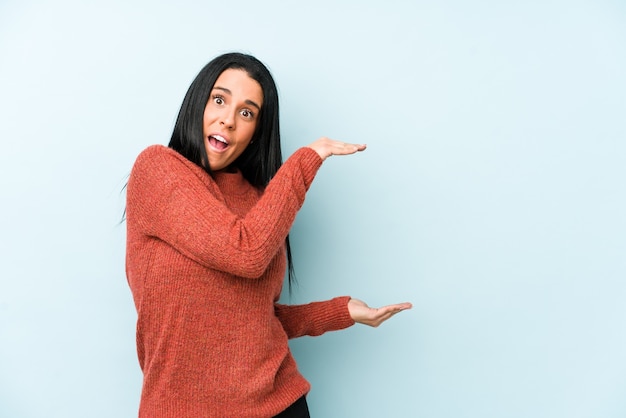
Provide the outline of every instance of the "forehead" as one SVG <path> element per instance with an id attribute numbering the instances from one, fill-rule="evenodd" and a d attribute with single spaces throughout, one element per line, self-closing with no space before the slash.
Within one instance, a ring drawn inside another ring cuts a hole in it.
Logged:
<path id="1" fill-rule="evenodd" d="M 226 90 L 234 99 L 247 100 L 251 100 L 260 105 L 263 101 L 263 93 L 261 85 L 255 80 L 243 69 L 227 69 L 220 74 L 215 83 L 213 88 L 215 89 Z"/>

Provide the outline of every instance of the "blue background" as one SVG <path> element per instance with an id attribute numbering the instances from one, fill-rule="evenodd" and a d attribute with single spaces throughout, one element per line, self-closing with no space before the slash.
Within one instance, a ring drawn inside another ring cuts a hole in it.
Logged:
<path id="1" fill-rule="evenodd" d="M 270 67 L 280 87 L 285 154 L 322 136 L 369 144 L 365 154 L 331 158 L 323 166 L 291 231 L 299 283 L 289 301 L 298 303 L 350 294 L 376 306 L 408 300 L 415 306 L 377 329 L 359 326 L 320 337 L 296 340 L 291 344 L 302 371 L 314 387 L 308 399 L 313 417 L 622 418 L 626 416 L 626 81 L 626 4 L 622 1 L 329 1 L 302 2 L 256 1 L 103 1 L 0 1 L 0 191 L 0 417 L 135 417 L 142 383 L 134 346 L 135 311 L 124 273 L 123 185 L 138 152 L 152 143 L 167 144 L 185 90 L 202 66 L 217 54 L 233 50 L 253 53 Z"/>

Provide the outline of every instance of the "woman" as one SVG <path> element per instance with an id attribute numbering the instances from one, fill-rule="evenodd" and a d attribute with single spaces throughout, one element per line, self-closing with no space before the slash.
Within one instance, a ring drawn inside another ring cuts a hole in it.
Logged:
<path id="1" fill-rule="evenodd" d="M 137 329 L 137 353 L 144 376 L 139 417 L 238 417 L 309 416 L 305 396 L 311 386 L 300 374 L 288 347 L 288 338 L 319 334 L 348 327 L 357 322 L 376 326 L 403 309 L 411 308 L 408 303 L 374 309 L 348 296 L 294 307 L 277 303 L 287 267 L 292 272 L 288 233 L 314 176 L 324 160 L 333 155 L 346 155 L 365 150 L 365 146 L 322 138 L 295 152 L 283 165 L 280 147 L 277 89 L 267 68 L 254 57 L 232 52 L 215 58 L 201 70 L 186 94 L 168 147 L 154 145 L 142 152 L 136 160 L 127 187 L 127 276 L 138 314 Z"/>

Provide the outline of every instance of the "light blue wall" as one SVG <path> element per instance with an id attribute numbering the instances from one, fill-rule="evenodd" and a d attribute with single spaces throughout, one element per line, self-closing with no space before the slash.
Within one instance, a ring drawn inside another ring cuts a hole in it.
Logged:
<path id="1" fill-rule="evenodd" d="M 309 398 L 313 417 L 544 418 L 621 418 L 626 416 L 626 98 L 626 5 L 619 1 L 335 1 L 295 2 L 261 1 L 91 2 L 6 0 L 0 3 L 0 193 L 0 417 L 16 418 L 135 417 L 142 380 L 134 351 L 134 309 L 124 274 L 124 225 L 118 225 L 125 199 L 120 192 L 137 152 L 152 143 L 166 143 L 185 90 L 202 65 L 219 53 L 236 49 L 255 54 L 270 66 L 280 87 L 285 148 L 288 153 L 322 135 L 370 145 L 366 153 L 348 158 L 331 158 L 320 171 L 292 232 L 299 286 L 290 300 L 295 303 L 349 294 L 375 305 L 411 300 L 415 307 L 377 330 L 361 327 L 292 342 L 301 370 L 314 386 Z"/>

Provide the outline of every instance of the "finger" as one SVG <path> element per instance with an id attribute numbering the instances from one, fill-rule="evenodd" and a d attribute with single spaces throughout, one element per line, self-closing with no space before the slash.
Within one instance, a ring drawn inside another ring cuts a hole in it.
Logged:
<path id="1" fill-rule="evenodd" d="M 389 305 L 384 308 L 387 308 L 401 311 L 402 310 L 410 309 L 412 308 L 412 304 L 408 302 L 404 302 L 406 303 L 401 303 L 397 304 Z"/>
<path id="2" fill-rule="evenodd" d="M 412 308 L 412 304 L 408 303 L 403 303 L 385 306 L 386 307 L 378 308 L 384 312 L 394 312 L 396 313 L 407 309 L 411 309 Z"/>
<path id="3" fill-rule="evenodd" d="M 362 144 L 355 144 L 340 142 L 335 142 L 331 147 L 331 155 L 346 155 L 355 153 L 361 151 L 365 150 L 366 145 Z"/>
<path id="4" fill-rule="evenodd" d="M 409 303 L 400 304 L 387 306 L 379 309 L 375 312 L 372 318 L 373 326 L 376 327 L 392 317 L 403 310 L 409 309 L 413 306 Z"/>

